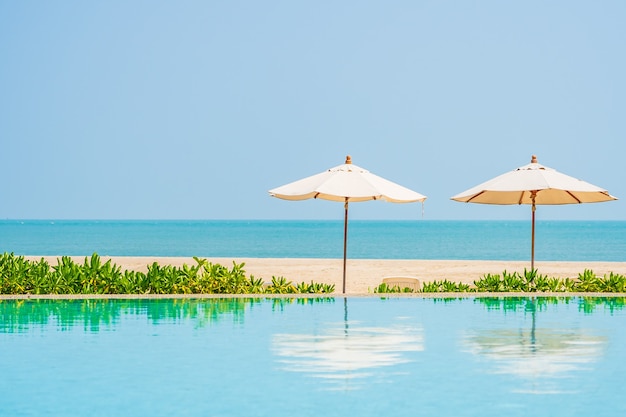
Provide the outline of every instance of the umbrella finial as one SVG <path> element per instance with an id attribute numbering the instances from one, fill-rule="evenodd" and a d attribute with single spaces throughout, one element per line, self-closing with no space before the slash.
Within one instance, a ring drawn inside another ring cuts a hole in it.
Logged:
<path id="1" fill-rule="evenodd" d="M 351 156 L 349 155 L 347 155 L 346 158 L 345 164 L 352 164 Z"/>
<path id="2" fill-rule="evenodd" d="M 537 163 L 537 159 L 536 155 L 532 155 L 531 159 L 531 163 Z"/>

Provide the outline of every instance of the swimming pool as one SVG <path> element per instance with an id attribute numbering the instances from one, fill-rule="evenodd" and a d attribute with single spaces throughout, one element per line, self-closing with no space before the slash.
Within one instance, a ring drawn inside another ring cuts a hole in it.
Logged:
<path id="1" fill-rule="evenodd" d="M 0 300 L 0 416 L 9 416 L 353 416 L 520 416 L 625 415 L 623 392 L 626 317 L 625 298 L 489 298 L 473 297 L 456 299 L 356 297 L 333 297 L 304 299 L 273 298 L 77 300 Z"/>

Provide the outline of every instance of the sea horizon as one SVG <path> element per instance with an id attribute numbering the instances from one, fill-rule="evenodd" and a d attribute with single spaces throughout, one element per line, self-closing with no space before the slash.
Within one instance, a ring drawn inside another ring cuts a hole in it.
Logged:
<path id="1" fill-rule="evenodd" d="M 126 220 L 17 219 L 0 221 L 0 252 L 31 256 L 84 256 L 97 253 L 103 256 L 160 256 L 258 258 L 341 258 L 343 254 L 343 220 L 273 220 L 269 219 L 197 220 L 150 219 Z M 364 220 L 350 220 L 348 227 L 348 258 L 355 259 L 505 260 L 526 260 L 530 258 L 531 238 L 531 222 L 522 220 Z M 535 260 L 540 261 L 589 261 L 626 262 L 626 220 L 537 220 L 535 230 Z"/>

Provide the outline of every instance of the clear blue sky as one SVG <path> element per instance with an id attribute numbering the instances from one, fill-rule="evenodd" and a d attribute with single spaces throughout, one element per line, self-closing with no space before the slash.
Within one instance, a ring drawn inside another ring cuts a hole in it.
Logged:
<path id="1" fill-rule="evenodd" d="M 355 164 L 428 196 L 423 219 L 529 219 L 529 206 L 497 207 L 453 202 L 450 196 L 529 162 L 534 153 L 542 164 L 607 189 L 622 200 L 607 203 L 538 208 L 537 219 L 626 219 L 626 1 L 610 1 L 204 1 L 0 1 L 0 173 L 4 181 L 0 194 L 0 219 L 343 219 L 343 205 L 324 201 L 290 202 L 269 197 L 267 190 L 341 164 L 349 153 Z M 351 219 L 422 219 L 421 204 L 352 203 Z"/>

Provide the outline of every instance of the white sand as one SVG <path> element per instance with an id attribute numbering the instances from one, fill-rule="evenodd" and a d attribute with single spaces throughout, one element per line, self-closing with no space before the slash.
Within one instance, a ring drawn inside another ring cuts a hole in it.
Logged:
<path id="1" fill-rule="evenodd" d="M 346 294 L 362 294 L 371 293 L 382 281 L 382 277 L 405 276 L 418 278 L 422 282 L 445 279 L 455 282 L 471 283 L 488 273 L 500 274 L 505 270 L 509 272 L 522 272 L 530 267 L 530 261 L 465 261 L 433 260 L 347 260 L 347 283 Z M 342 272 L 343 260 L 339 259 L 250 258 L 206 258 L 211 262 L 231 268 L 234 263 L 245 263 L 244 269 L 247 275 L 252 275 L 269 283 L 273 276 L 286 278 L 294 283 L 311 282 L 335 284 L 335 293 L 342 293 Z M 610 272 L 626 275 L 626 262 L 534 262 L 539 274 L 562 278 L 575 278 L 586 269 L 591 269 L 597 275 L 602 276 Z M 102 257 L 103 262 L 110 259 L 124 270 L 146 271 L 149 264 L 156 262 L 162 265 L 196 265 L 194 258 L 174 257 Z M 56 265 L 58 256 L 43 257 L 52 265 Z M 73 257 L 74 261 L 82 264 L 85 257 Z M 26 257 L 33 261 L 42 257 Z"/>

